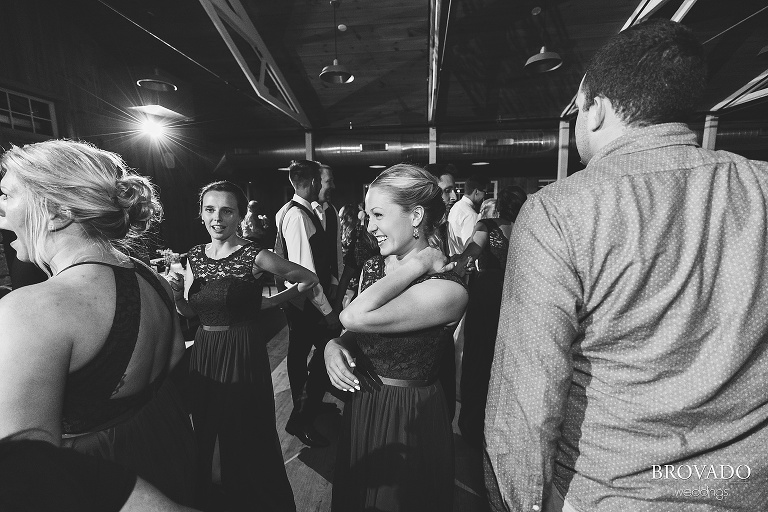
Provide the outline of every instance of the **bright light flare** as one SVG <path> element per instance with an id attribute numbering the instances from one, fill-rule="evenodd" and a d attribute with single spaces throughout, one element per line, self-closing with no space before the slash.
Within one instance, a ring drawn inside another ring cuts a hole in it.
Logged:
<path id="1" fill-rule="evenodd" d="M 166 134 L 166 129 L 164 124 L 155 119 L 150 118 L 146 118 L 140 123 L 140 128 L 143 133 L 149 136 L 154 140 L 159 140 L 164 138 Z"/>

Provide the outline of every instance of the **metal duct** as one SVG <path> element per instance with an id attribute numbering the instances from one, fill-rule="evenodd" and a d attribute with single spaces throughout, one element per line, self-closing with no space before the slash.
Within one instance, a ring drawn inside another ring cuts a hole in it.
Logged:
<path id="1" fill-rule="evenodd" d="M 476 132 L 447 132 L 439 134 L 437 145 L 437 161 L 442 162 L 494 161 L 521 158 L 557 158 L 558 130 L 503 130 Z M 316 159 L 333 167 L 366 167 L 370 165 L 391 165 L 402 162 L 428 163 L 428 137 L 426 133 L 401 134 L 382 134 L 359 132 L 344 134 L 315 135 L 315 151 Z M 302 133 L 292 137 L 261 140 L 251 147 L 228 150 L 216 171 L 225 168 L 232 171 L 285 167 L 291 160 L 305 158 L 304 137 Z M 716 148 L 737 152 L 741 150 L 768 150 L 768 128 L 753 127 L 749 128 L 731 128 L 718 130 Z M 573 136 L 570 142 L 570 151 L 577 151 Z M 697 129 L 700 141 L 702 131 Z"/>

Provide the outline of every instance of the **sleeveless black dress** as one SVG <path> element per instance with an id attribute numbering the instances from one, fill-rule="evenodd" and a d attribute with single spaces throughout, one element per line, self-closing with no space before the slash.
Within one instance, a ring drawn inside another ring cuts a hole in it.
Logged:
<path id="1" fill-rule="evenodd" d="M 468 443 L 478 448 L 482 447 L 486 403 L 499 319 L 503 287 L 504 273 L 509 245 L 509 241 L 504 235 L 496 221 L 492 219 L 481 219 L 488 233 L 488 242 L 478 258 L 479 272 L 471 276 L 469 288 L 470 294 L 466 315 L 464 330 L 464 350 L 462 362 L 461 397 L 461 408 L 458 424 L 463 436 Z"/>
<path id="2" fill-rule="evenodd" d="M 132 258 L 135 267 L 128 268 L 97 262 L 85 262 L 76 264 L 98 264 L 110 267 L 114 271 L 116 291 L 115 315 L 108 338 L 96 356 L 84 366 L 68 375 L 65 389 L 62 425 L 63 436 L 62 445 L 83 453 L 111 460 L 132 470 L 177 502 L 189 505 L 192 501 L 192 479 L 195 457 L 192 427 L 180 395 L 173 381 L 163 372 L 142 391 L 120 398 L 111 398 L 113 392 L 122 385 L 121 380 L 135 350 L 141 318 L 141 297 L 137 274 L 150 284 L 163 300 L 172 315 L 176 315 L 175 307 L 160 283 L 157 275 L 140 261 Z"/>
<path id="3" fill-rule="evenodd" d="M 444 394 L 437 378 L 442 353 L 445 325 L 398 334 L 358 333 L 356 337 L 359 352 L 356 356 L 356 375 L 361 383 L 362 391 L 356 391 L 345 405 L 334 478 L 332 510 L 336 512 L 372 510 L 381 511 L 451 511 L 453 506 L 454 468 L 453 435 Z M 384 276 L 384 257 L 378 256 L 366 262 L 361 277 L 363 290 Z M 462 281 L 454 272 L 421 276 L 412 285 L 431 279 L 446 279 L 463 285 Z M 385 385 L 380 378 L 398 380 L 400 385 Z M 402 381 L 411 381 L 411 387 L 404 387 Z"/>
<path id="4" fill-rule="evenodd" d="M 212 259 L 205 254 L 205 245 L 197 245 L 187 253 L 194 279 L 189 291 L 188 304 L 199 314 L 201 325 L 196 334 L 190 360 L 190 378 L 192 385 L 192 413 L 195 426 L 199 458 L 196 486 L 199 508 L 207 509 L 216 505 L 212 500 L 211 470 L 215 443 L 218 437 L 221 460 L 221 482 L 227 511 L 295 511 L 293 494 L 287 476 L 275 423 L 275 404 L 266 342 L 256 322 L 262 298 L 262 280 L 253 275 L 254 260 L 262 248 L 251 242 L 222 259 Z"/>

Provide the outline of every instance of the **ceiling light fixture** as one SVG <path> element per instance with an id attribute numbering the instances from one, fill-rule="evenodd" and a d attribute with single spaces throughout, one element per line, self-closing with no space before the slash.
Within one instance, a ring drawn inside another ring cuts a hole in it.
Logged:
<path id="1" fill-rule="evenodd" d="M 490 165 L 490 163 L 488 162 L 482 161 L 478 161 L 480 162 L 474 162 L 470 165 L 475 166 L 481 166 Z"/>
<path id="2" fill-rule="evenodd" d="M 540 24 L 540 33 L 543 45 L 538 53 L 530 57 L 525 63 L 524 68 L 534 73 L 539 74 L 555 70 L 561 67 L 563 63 L 561 56 L 555 52 L 547 50 L 545 39 L 545 34 L 543 24 Z M 541 7 L 535 7 L 532 11 L 532 14 L 536 20 L 541 11 Z"/>
<path id="3" fill-rule="evenodd" d="M 333 6 L 334 26 L 334 57 L 333 64 L 323 68 L 319 76 L 323 81 L 334 84 L 343 84 L 352 82 L 354 79 L 354 75 L 338 62 L 337 47 L 337 31 L 340 29 L 336 22 L 336 10 L 341 0 L 330 0 L 330 4 Z"/>
<path id="4" fill-rule="evenodd" d="M 369 165 L 369 168 L 374 169 L 382 169 L 387 167 L 384 165 Z"/>
<path id="5" fill-rule="evenodd" d="M 155 68 L 152 75 L 148 77 L 138 79 L 136 83 L 139 86 L 153 91 L 162 92 L 174 92 L 178 90 L 178 87 L 172 82 L 170 77 L 166 77 L 156 68 Z"/>

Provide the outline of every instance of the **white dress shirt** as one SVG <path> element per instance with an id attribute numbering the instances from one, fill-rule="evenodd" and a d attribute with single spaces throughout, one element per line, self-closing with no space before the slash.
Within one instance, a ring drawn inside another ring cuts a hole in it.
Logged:
<path id="1" fill-rule="evenodd" d="M 286 253 L 282 243 L 284 237 L 289 261 L 300 265 L 316 273 L 312 251 L 309 241 L 310 237 L 314 235 L 316 231 L 314 224 L 299 208 L 289 208 L 289 202 L 276 214 L 276 225 L 283 236 L 277 235 L 275 246 L 275 253 L 282 256 Z M 332 308 L 321 285 L 319 284 L 311 290 L 310 301 L 324 316 L 331 312 Z M 307 208 L 311 212 L 316 210 L 314 206 L 319 204 L 315 202 L 311 204 L 295 193 L 291 200 Z M 303 309 L 304 297 L 297 297 L 291 301 L 297 308 Z M 282 227 L 280 224 L 282 218 Z"/>
<path id="2" fill-rule="evenodd" d="M 448 238 L 449 256 L 452 256 L 463 253 L 471 240 L 474 232 L 474 228 L 479 218 L 479 214 L 475 210 L 473 202 L 465 195 L 452 206 L 449 212 L 448 219 Z"/>

